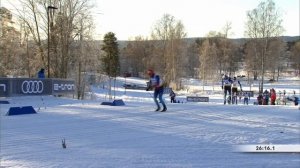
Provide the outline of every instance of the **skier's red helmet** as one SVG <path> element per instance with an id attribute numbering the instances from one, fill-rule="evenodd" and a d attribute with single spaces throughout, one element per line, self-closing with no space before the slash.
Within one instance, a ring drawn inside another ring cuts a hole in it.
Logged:
<path id="1" fill-rule="evenodd" d="M 147 73 L 149 76 L 153 76 L 154 75 L 154 71 L 152 69 L 148 69 L 147 72 Z"/>

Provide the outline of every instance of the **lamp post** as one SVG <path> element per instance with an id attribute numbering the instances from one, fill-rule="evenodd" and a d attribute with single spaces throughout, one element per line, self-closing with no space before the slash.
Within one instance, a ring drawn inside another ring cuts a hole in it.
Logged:
<path id="1" fill-rule="evenodd" d="M 53 6 L 48 6 L 47 9 L 47 20 L 48 32 L 48 36 L 47 51 L 47 64 L 48 74 L 48 78 L 52 77 L 50 75 L 50 36 L 51 38 L 50 33 L 50 23 L 49 25 L 50 16 L 49 11 L 52 10 L 59 9 Z"/>

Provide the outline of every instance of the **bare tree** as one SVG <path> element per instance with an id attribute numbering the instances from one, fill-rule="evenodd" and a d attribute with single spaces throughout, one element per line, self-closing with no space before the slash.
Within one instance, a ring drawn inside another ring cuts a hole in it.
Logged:
<path id="1" fill-rule="evenodd" d="M 239 65 L 240 61 L 241 63 L 242 57 L 240 53 L 238 45 L 234 43 L 231 39 L 228 38 L 229 35 L 232 34 L 231 29 L 232 29 L 231 22 L 227 22 L 223 28 L 221 32 L 214 31 L 210 31 L 207 35 L 210 41 L 210 44 L 212 44 L 216 46 L 216 52 L 218 56 L 216 60 L 215 65 L 217 65 L 218 72 L 218 76 L 221 76 L 221 74 L 226 74 L 230 75 L 230 76 L 235 74 L 239 67 Z"/>
<path id="2" fill-rule="evenodd" d="M 224 27 L 223 28 L 222 32 L 223 32 L 224 37 L 227 38 L 234 33 L 232 32 L 231 31 L 232 27 L 232 23 L 230 22 L 226 22 Z"/>
<path id="3" fill-rule="evenodd" d="M 281 39 L 279 38 L 272 38 L 270 40 L 268 48 L 269 48 L 268 52 L 266 56 L 266 64 L 265 62 L 266 67 L 266 71 L 269 71 L 271 75 L 271 79 L 274 80 L 276 80 L 278 81 L 280 75 L 280 71 L 284 68 L 284 62 L 288 62 L 287 57 L 286 49 L 287 49 L 286 43 Z M 275 78 L 276 75 L 276 79 Z"/>
<path id="4" fill-rule="evenodd" d="M 150 44 L 150 41 L 145 38 L 141 36 L 136 36 L 133 41 L 128 41 L 127 46 L 123 48 L 122 53 L 119 55 L 123 55 L 123 63 L 125 66 L 120 70 L 124 73 L 130 73 L 134 76 L 139 76 L 140 73 L 142 73 L 150 66 L 149 63 L 151 51 L 149 48 Z"/>
<path id="5" fill-rule="evenodd" d="M 260 67 L 258 63 L 259 63 L 259 57 L 258 59 L 259 51 L 261 51 L 259 43 L 254 39 L 252 40 L 248 40 L 245 44 L 244 48 L 245 52 L 245 63 L 248 76 L 248 80 L 250 79 L 249 77 L 251 73 L 253 76 L 253 80 L 257 80 L 258 76 L 258 74 Z"/>
<path id="6" fill-rule="evenodd" d="M 68 71 L 71 65 L 72 55 L 70 55 L 70 50 L 71 46 L 74 42 L 75 37 L 78 36 L 81 22 L 88 23 L 92 20 L 91 19 L 89 11 L 92 7 L 90 0 L 26 0 L 19 0 L 22 5 L 22 9 L 17 9 L 20 18 L 24 24 L 24 27 L 29 30 L 28 38 L 33 40 L 37 50 L 37 56 L 36 60 L 37 67 L 47 67 L 48 71 L 48 76 L 52 73 L 51 77 L 65 78 L 68 77 Z M 49 39 L 47 43 L 45 39 Z"/>
<path id="7" fill-rule="evenodd" d="M 24 68 L 23 70 L 24 59 L 22 59 L 22 55 L 24 54 L 24 46 L 22 42 L 22 39 L 20 31 L 16 28 L 16 24 L 13 20 L 13 17 L 11 12 L 7 9 L 3 7 L 0 8 L 1 20 L 1 29 L 0 36 L 1 34 L 0 47 L 0 58 L 1 56 L 0 63 L 0 76 L 15 76 L 24 75 Z"/>
<path id="8" fill-rule="evenodd" d="M 211 80 L 211 75 L 215 75 L 216 73 L 216 66 L 214 66 L 214 63 L 217 58 L 216 47 L 215 43 L 210 44 L 210 43 L 209 39 L 205 39 L 200 48 L 200 53 L 199 57 L 200 63 L 200 78 L 202 81 L 203 86 L 203 90 L 204 90 L 204 86 L 208 79 L 209 77 Z"/>
<path id="9" fill-rule="evenodd" d="M 77 94 L 77 98 L 80 99 L 84 99 L 86 88 L 88 86 L 87 82 L 90 82 L 85 78 L 88 77 L 90 72 L 95 72 L 95 71 L 99 65 L 99 61 L 97 57 L 99 52 L 100 52 L 97 48 L 97 43 L 94 42 L 92 38 L 93 28 L 93 23 L 88 20 L 86 20 L 84 15 L 82 15 L 83 18 L 79 20 L 81 20 L 77 34 L 78 38 L 75 42 L 75 46 L 74 51 L 69 54 L 75 56 L 71 58 L 71 59 L 74 65 L 74 66 L 69 67 L 71 71 L 76 72 Z M 84 24 L 83 21 L 87 21 Z"/>
<path id="10" fill-rule="evenodd" d="M 161 50 L 161 52 L 160 57 L 164 59 L 160 61 L 163 61 L 165 65 L 164 68 L 164 78 L 167 84 L 168 83 L 174 85 L 175 89 L 177 89 L 179 85 L 179 81 L 178 80 L 179 78 L 177 68 L 180 61 L 178 60 L 182 55 L 182 51 L 183 51 L 181 47 L 183 43 L 182 39 L 186 37 L 186 33 L 185 32 L 183 23 L 181 21 L 177 21 L 174 16 L 168 15 L 170 14 L 165 14 L 155 25 L 153 29 L 152 34 L 151 36 L 153 40 L 158 40 L 159 45 L 159 50 Z"/>
<path id="11" fill-rule="evenodd" d="M 255 56 L 259 58 L 260 60 L 260 71 L 261 77 L 260 88 L 260 92 L 264 91 L 263 90 L 264 81 L 266 56 L 268 53 L 268 48 L 270 40 L 271 37 L 275 37 L 280 35 L 283 31 L 282 22 L 281 16 L 278 10 L 276 9 L 275 4 L 272 0 L 265 0 L 267 1 L 260 2 L 260 3 L 257 8 L 247 12 L 247 17 L 246 30 L 245 34 L 249 37 L 256 40 L 255 41 L 254 50 Z M 262 46 L 261 51 L 258 51 L 258 44 L 262 44 Z"/>
<path id="12" fill-rule="evenodd" d="M 82 38 L 87 29 L 88 29 L 93 25 L 91 15 L 88 10 L 92 8 L 90 0 L 64 0 L 62 1 L 54 1 L 52 4 L 58 8 L 58 12 L 55 16 L 55 24 L 52 32 L 51 39 L 55 49 L 53 52 L 57 59 L 53 61 L 60 63 L 58 65 L 59 69 L 57 69 L 54 73 L 57 77 L 66 78 L 68 75 L 68 71 L 70 64 L 68 63 L 73 59 L 71 54 L 70 56 L 70 46 L 74 43 L 74 39 L 77 37 Z"/>
<path id="13" fill-rule="evenodd" d="M 199 63 L 199 52 L 200 52 L 199 48 L 198 41 L 200 41 L 200 39 L 196 39 L 195 42 L 192 43 L 188 45 L 187 50 L 187 57 L 188 61 L 187 63 L 186 70 L 188 73 L 187 77 L 188 76 L 190 76 L 195 78 L 199 77 L 198 70 L 196 70 L 200 67 Z"/>
<path id="14" fill-rule="evenodd" d="M 291 62 L 293 63 L 292 65 L 297 71 L 297 75 L 300 76 L 300 41 L 298 40 L 293 46 L 291 50 L 292 54 L 291 55 Z"/>
<path id="15" fill-rule="evenodd" d="M 36 63 L 41 67 L 46 67 L 47 63 L 46 62 L 46 56 L 45 52 L 46 48 L 45 44 L 42 39 L 45 39 L 45 34 L 46 27 L 45 22 L 46 18 L 45 11 L 43 11 L 40 5 L 39 6 L 40 1 L 30 0 L 19 0 L 20 3 L 23 8 L 21 9 L 17 9 L 18 15 L 19 18 L 26 28 L 30 32 L 30 36 L 29 34 L 26 36 L 29 36 L 30 40 L 33 40 L 36 46 L 37 61 L 38 60 L 40 61 Z"/>
<path id="16" fill-rule="evenodd" d="M 205 47 L 204 48 L 213 48 L 214 50 L 215 55 L 217 56 L 211 65 L 215 67 L 214 69 L 216 70 L 214 75 L 210 75 L 209 80 L 219 80 L 219 79 L 222 73 L 223 74 L 234 75 L 236 71 L 237 71 L 239 67 L 239 63 L 242 61 L 242 57 L 240 53 L 238 45 L 236 44 L 231 40 L 227 38 L 227 35 L 230 34 L 231 24 L 227 23 L 224 28 L 223 32 L 211 31 L 207 34 L 207 38 L 203 40 L 200 40 L 196 41 L 200 47 L 200 51 L 203 50 L 203 44 Z M 210 41 L 204 45 L 205 40 L 206 41 Z M 207 56 L 212 54 L 208 54 L 204 56 Z"/>

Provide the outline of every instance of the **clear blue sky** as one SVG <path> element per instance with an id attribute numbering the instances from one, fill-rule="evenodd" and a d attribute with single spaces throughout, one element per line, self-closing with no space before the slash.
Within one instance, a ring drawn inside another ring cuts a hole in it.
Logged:
<path id="1" fill-rule="evenodd" d="M 125 40 L 140 35 L 145 37 L 150 35 L 152 28 L 156 21 L 162 18 L 163 14 L 167 13 L 173 15 L 177 20 L 181 20 L 185 27 L 188 37 L 203 37 L 210 31 L 221 31 L 221 30 L 227 22 L 232 22 L 232 30 L 233 34 L 229 37 L 234 38 L 244 37 L 246 17 L 246 12 L 255 8 L 256 8 L 261 0 L 91 0 L 95 8 L 91 11 L 95 17 L 95 21 L 97 25 L 95 34 L 97 38 L 101 38 L 106 33 L 110 31 L 114 32 L 119 40 Z M 299 0 L 274 0 L 277 8 L 282 12 L 283 26 L 286 30 L 283 35 L 295 36 L 299 35 L 300 24 L 299 21 L 299 9 L 300 7 Z M 17 3 L 18 0 L 2 0 L 2 6 L 6 6 L 8 1 L 11 3 Z"/>

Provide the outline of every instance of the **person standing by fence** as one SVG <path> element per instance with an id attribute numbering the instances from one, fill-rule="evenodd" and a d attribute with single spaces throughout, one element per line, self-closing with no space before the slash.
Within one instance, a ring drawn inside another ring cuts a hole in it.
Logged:
<path id="1" fill-rule="evenodd" d="M 39 71 L 37 76 L 39 77 L 37 78 L 45 78 L 45 72 L 43 71 L 46 71 L 42 68 L 41 67 L 40 71 Z"/>

